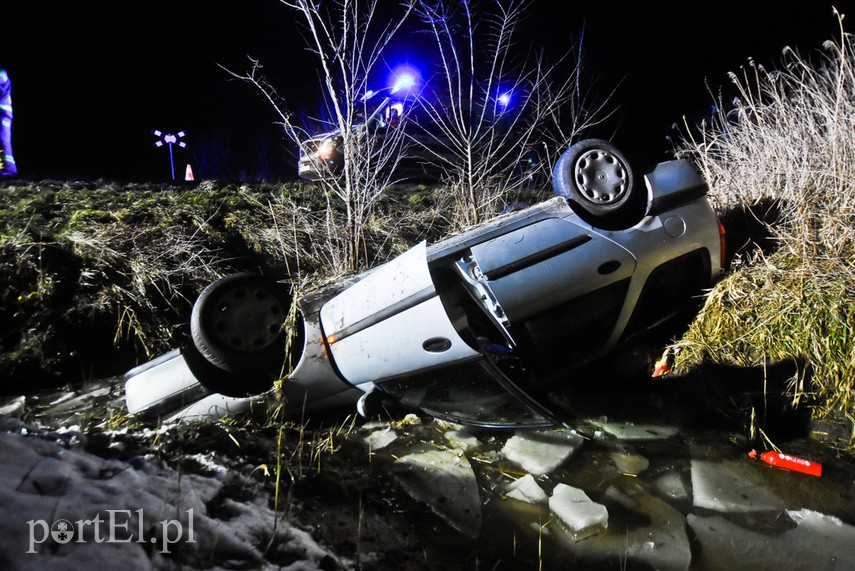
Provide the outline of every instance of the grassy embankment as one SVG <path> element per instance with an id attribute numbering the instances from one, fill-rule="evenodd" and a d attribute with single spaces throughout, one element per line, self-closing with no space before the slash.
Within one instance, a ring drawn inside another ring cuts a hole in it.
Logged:
<path id="1" fill-rule="evenodd" d="M 810 406 L 815 419 L 833 420 L 848 435 L 838 444 L 855 447 L 855 75 L 852 37 L 841 32 L 841 40 L 825 44 L 823 54 L 809 59 L 787 50 L 778 69 L 770 70 L 752 62 L 730 78 L 739 98 L 731 105 L 721 106 L 721 114 L 710 124 L 686 137 L 681 152 L 698 162 L 711 187 L 716 207 L 726 219 L 749 219 L 766 231 L 768 240 L 741 242 L 733 235 L 728 246 L 739 250 L 731 272 L 711 293 L 700 316 L 678 345 L 677 371 L 685 371 L 704 362 L 748 367 L 793 360 L 804 365 L 788 386 L 792 403 Z"/>
<path id="2" fill-rule="evenodd" d="M 207 180 L 196 187 L 45 182 L 25 183 L 12 181 L 0 186 L 0 376 L 2 393 L 26 392 L 45 385 L 120 373 L 137 362 L 174 347 L 186 333 L 186 325 L 194 297 L 217 276 L 240 271 L 258 271 L 278 279 L 288 278 L 302 290 L 335 277 L 343 249 L 335 208 L 331 209 L 319 187 L 311 185 L 220 185 Z M 443 218 L 437 215 L 437 191 L 413 186 L 402 188 L 384 197 L 367 223 L 372 251 L 365 253 L 366 262 L 383 259 L 418 240 L 443 231 Z"/>

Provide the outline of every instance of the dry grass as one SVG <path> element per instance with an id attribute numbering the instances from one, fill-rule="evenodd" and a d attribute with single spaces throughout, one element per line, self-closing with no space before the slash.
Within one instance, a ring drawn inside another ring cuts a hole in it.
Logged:
<path id="1" fill-rule="evenodd" d="M 35 371 L 49 383 L 51 378 L 72 374 L 115 374 L 133 365 L 128 358 L 145 359 L 176 346 L 186 335 L 186 320 L 196 295 L 220 275 L 242 271 L 260 272 L 274 278 L 289 280 L 297 293 L 341 277 L 349 268 L 342 210 L 318 185 L 229 185 L 205 180 L 196 187 L 67 183 L 47 181 L 29 184 L 9 183 L 0 188 L 0 376 L 27 387 Z M 392 188 L 379 200 L 365 224 L 365 249 L 359 257 L 370 264 L 378 264 L 420 240 L 442 234 L 447 226 L 439 206 L 441 189 L 414 186 Z M 90 371 L 93 362 L 108 364 L 108 369 Z"/>
<path id="2" fill-rule="evenodd" d="M 720 212 L 751 211 L 761 204 L 774 204 L 779 214 L 766 226 L 776 247 L 766 255 L 757 248 L 742 252 L 733 265 L 733 273 L 712 291 L 703 311 L 679 345 L 678 370 L 685 370 L 706 360 L 753 367 L 772 361 L 799 360 L 807 364 L 808 377 L 794 379 L 791 387 L 793 403 L 811 403 L 816 417 L 843 419 L 855 429 L 855 168 L 855 70 L 853 66 L 853 39 L 841 27 L 838 41 L 826 42 L 823 53 L 810 60 L 786 49 L 780 69 L 768 70 L 753 61 L 730 78 L 738 96 L 730 106 L 720 105 L 720 115 L 696 130 L 688 127 L 679 153 L 694 159 L 711 184 L 711 196 Z"/>

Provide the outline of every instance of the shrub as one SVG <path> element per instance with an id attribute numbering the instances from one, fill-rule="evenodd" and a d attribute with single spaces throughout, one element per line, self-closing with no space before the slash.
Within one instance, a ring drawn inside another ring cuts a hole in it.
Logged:
<path id="1" fill-rule="evenodd" d="M 710 182 L 712 198 L 724 219 L 738 212 L 755 216 L 767 230 L 774 248 L 763 251 L 755 241 L 740 251 L 732 267 L 733 272 L 714 289 L 695 323 L 677 346 L 676 371 L 683 371 L 704 361 L 750 366 L 791 359 L 806 363 L 807 374 L 792 379 L 791 394 L 794 403 L 810 402 L 814 417 L 844 419 L 851 434 L 855 423 L 855 172 L 855 71 L 853 67 L 853 38 L 840 27 L 840 40 L 827 42 L 819 57 L 809 60 L 786 48 L 780 68 L 769 70 L 752 61 L 737 74 L 729 76 L 738 95 L 730 106 L 719 105 L 715 118 L 696 129 L 686 128 L 677 154 L 693 158 Z"/>

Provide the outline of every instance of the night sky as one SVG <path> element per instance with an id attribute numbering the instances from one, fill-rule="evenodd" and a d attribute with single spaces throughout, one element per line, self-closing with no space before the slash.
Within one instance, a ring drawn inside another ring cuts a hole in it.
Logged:
<path id="1" fill-rule="evenodd" d="M 202 163 L 216 156 L 228 157 L 228 176 L 293 176 L 294 168 L 271 110 L 249 86 L 229 79 L 219 65 L 238 71 L 248 69 L 248 56 L 262 60 L 267 74 L 296 111 L 312 111 L 317 82 L 306 55 L 294 14 L 276 0 L 100 0 L 2 0 L 0 64 L 12 77 L 14 110 L 13 145 L 22 178 L 101 179 L 131 181 L 159 180 L 169 176 L 168 152 L 154 147 L 153 129 L 187 132 L 188 154 L 176 157 L 182 173 L 185 162 Z M 707 90 L 727 84 L 727 71 L 735 71 L 751 57 L 769 67 L 779 61 L 782 48 L 788 44 L 807 55 L 838 32 L 831 5 L 855 18 L 853 2 L 754 0 L 707 2 L 678 1 L 636 2 L 532 0 L 519 49 L 541 45 L 556 55 L 575 43 L 584 29 L 584 60 L 593 97 L 603 97 L 616 88 L 611 104 L 616 114 L 592 135 L 614 140 L 642 166 L 667 158 L 666 138 L 682 116 L 701 117 L 712 103 Z M 401 56 L 418 59 L 403 46 Z"/>

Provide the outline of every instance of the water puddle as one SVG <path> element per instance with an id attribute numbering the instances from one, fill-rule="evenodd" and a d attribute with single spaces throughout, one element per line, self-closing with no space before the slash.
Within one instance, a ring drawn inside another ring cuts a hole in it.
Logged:
<path id="1" fill-rule="evenodd" d="M 852 462 L 825 452 L 823 477 L 816 477 L 772 467 L 748 457 L 751 444 L 738 433 L 697 430 L 666 424 L 637 424 L 602 418 L 575 422 L 567 431 L 475 431 L 437 421 L 396 426 L 380 425 L 363 427 L 361 438 L 376 442 L 383 433 L 384 447 L 371 450 L 373 471 L 389 474 L 405 492 L 450 527 L 472 539 L 464 542 L 470 562 L 476 559 L 507 565 L 567 566 L 573 564 L 595 565 L 599 568 L 716 569 L 755 568 L 853 568 L 855 561 L 855 474 Z M 815 442 L 790 441 L 794 454 L 817 452 Z M 465 554 L 458 545 L 455 558 Z"/>

